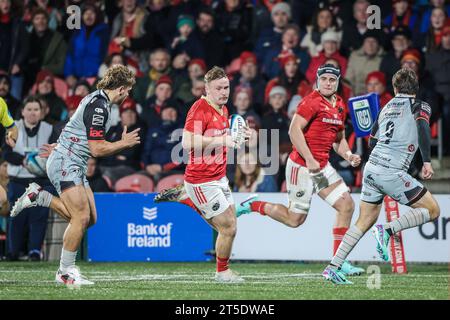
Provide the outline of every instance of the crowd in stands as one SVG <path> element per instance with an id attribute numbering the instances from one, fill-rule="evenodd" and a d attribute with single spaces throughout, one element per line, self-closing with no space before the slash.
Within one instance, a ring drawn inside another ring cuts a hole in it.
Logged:
<path id="1" fill-rule="evenodd" d="M 324 63 L 332 63 L 340 68 L 342 76 L 338 91 L 345 101 L 354 96 L 375 92 L 379 95 L 380 105 L 384 106 L 393 95 L 391 80 L 394 73 L 401 67 L 411 68 L 418 74 L 420 85 L 418 98 L 427 101 L 433 107 L 432 126 L 441 118 L 444 136 L 450 136 L 450 5 L 444 0 L 372 0 L 285 1 L 279 0 L 0 0 L 0 94 L 22 131 L 21 143 L 12 149 L 4 144 L 2 148 L 2 163 L 8 163 L 7 175 L 0 182 L 7 186 L 9 201 L 12 205 L 29 182 L 37 179 L 51 188 L 46 178 L 33 176 L 23 166 L 25 155 L 46 143 L 54 142 L 83 97 L 95 90 L 96 84 L 108 67 L 118 64 L 126 65 L 136 76 L 137 81 L 129 98 L 120 106 L 113 105 L 110 116 L 114 124 L 106 136 L 111 142 L 120 139 L 124 126 L 131 130 L 140 127 L 141 145 L 106 158 L 90 160 L 88 168 L 88 176 L 94 192 L 114 191 L 117 180 L 135 174 L 148 176 L 155 186 L 164 177 L 184 173 L 184 164 L 172 161 L 172 148 L 179 142 L 172 138 L 183 125 L 190 106 L 205 93 L 204 73 L 215 65 L 225 68 L 230 79 L 231 91 L 228 107 L 230 112 L 242 115 L 253 129 L 279 130 L 279 174 L 267 176 L 263 164 L 242 164 L 230 166 L 226 173 L 235 191 L 256 192 L 275 192 L 283 189 L 284 167 L 291 145 L 288 134 L 289 125 L 299 102 L 315 88 L 317 68 Z M 19 240 L 11 239 L 7 245 L 13 260 L 25 246 L 30 258 L 36 260 L 43 237 L 41 229 L 48 213 L 34 214 L 31 220 L 26 212 L 8 223 L 8 230 L 15 233 Z M 330 160 L 350 186 L 360 186 L 361 168 L 353 169 L 334 153 Z M 367 140 L 355 137 L 349 116 L 345 133 L 353 151 L 367 157 Z M 376 4 L 381 10 L 380 29 L 369 29 L 367 7 Z M 70 20 L 77 19 L 65 10 L 72 5 L 80 6 L 80 28 L 68 28 Z M 450 154 L 450 139 L 444 139 L 444 153 Z M 0 129 L 0 139 L 4 141 L 4 130 Z M 252 159 L 250 153 L 241 159 Z"/>

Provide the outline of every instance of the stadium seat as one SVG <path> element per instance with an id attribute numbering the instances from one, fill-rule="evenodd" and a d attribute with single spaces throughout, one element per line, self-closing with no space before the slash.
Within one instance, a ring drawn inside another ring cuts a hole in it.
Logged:
<path id="1" fill-rule="evenodd" d="M 283 192 L 287 192 L 286 180 L 284 180 L 281 186 L 281 190 L 279 191 Z"/>
<path id="2" fill-rule="evenodd" d="M 158 182 L 156 188 L 155 192 L 160 192 L 166 189 L 171 188 L 183 183 L 184 182 L 184 178 L 183 174 L 175 174 L 163 178 Z"/>
<path id="3" fill-rule="evenodd" d="M 133 175 L 126 176 L 118 180 L 115 185 L 115 191 L 118 192 L 143 193 L 153 192 L 154 188 L 154 183 L 151 178 L 141 174 L 131 174 Z"/>

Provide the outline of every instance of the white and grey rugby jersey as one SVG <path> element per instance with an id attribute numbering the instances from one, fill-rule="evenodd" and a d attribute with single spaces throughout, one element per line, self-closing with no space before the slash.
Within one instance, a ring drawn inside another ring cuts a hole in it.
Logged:
<path id="1" fill-rule="evenodd" d="M 111 117 L 109 116 L 111 109 L 109 98 L 103 90 L 97 90 L 82 99 L 75 113 L 74 113 L 58 138 L 56 150 L 64 155 L 66 155 L 73 161 L 83 166 L 87 166 L 87 160 L 92 156 L 88 145 L 88 140 L 104 140 L 106 133 L 111 126 Z"/>
<path id="2" fill-rule="evenodd" d="M 419 145 L 419 141 L 417 121 L 422 119 L 429 123 L 429 119 L 431 115 L 431 107 L 426 103 L 416 99 L 409 95 L 397 94 L 380 112 L 372 130 L 372 136 L 378 140 L 369 158 L 369 162 L 375 165 L 381 169 L 390 169 L 407 171 Z"/>

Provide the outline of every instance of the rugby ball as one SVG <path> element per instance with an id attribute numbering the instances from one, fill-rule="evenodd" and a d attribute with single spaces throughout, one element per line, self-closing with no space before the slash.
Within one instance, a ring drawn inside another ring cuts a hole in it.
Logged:
<path id="1" fill-rule="evenodd" d="M 47 175 L 46 172 L 46 163 L 48 158 L 43 158 L 39 156 L 37 152 L 31 152 L 26 155 L 25 160 L 25 167 L 30 173 L 35 175 L 38 177 L 44 177 Z"/>
<path id="2" fill-rule="evenodd" d="M 246 127 L 246 123 L 243 117 L 238 114 L 233 114 L 230 118 L 230 133 L 233 140 L 242 143 L 243 141 L 244 128 Z"/>

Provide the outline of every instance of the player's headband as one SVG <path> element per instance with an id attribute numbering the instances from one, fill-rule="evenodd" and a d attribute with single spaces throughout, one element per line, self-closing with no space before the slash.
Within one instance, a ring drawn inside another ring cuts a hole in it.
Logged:
<path id="1" fill-rule="evenodd" d="M 331 64 L 326 64 L 318 68 L 317 73 L 317 79 L 324 74 L 332 74 L 334 75 L 339 79 L 341 75 L 340 70 L 340 69 Z"/>

